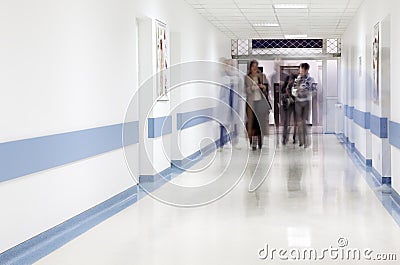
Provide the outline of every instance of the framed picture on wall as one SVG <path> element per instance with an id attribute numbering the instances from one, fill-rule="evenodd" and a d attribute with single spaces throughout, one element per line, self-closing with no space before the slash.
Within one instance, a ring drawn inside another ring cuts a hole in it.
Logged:
<path id="1" fill-rule="evenodd" d="M 372 53 L 372 70 L 373 90 L 373 99 L 376 101 L 380 100 L 379 99 L 380 89 L 379 84 L 380 58 L 380 23 L 379 23 L 375 25 L 374 29 Z"/>
<path id="2" fill-rule="evenodd" d="M 155 31 L 156 37 L 155 35 L 156 47 L 156 61 L 157 83 L 156 85 L 157 89 L 157 94 L 158 100 L 169 100 L 168 96 L 169 84 L 168 72 L 169 62 L 168 52 L 169 46 L 168 38 L 167 25 L 159 20 L 155 20 Z"/>

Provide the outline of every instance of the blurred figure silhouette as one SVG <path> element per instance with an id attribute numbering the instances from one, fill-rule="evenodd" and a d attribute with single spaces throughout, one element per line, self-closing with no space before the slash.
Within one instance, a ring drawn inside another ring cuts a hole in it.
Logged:
<path id="1" fill-rule="evenodd" d="M 314 82 L 314 78 L 311 77 L 309 73 L 310 65 L 307 63 L 302 63 L 300 66 L 300 74 L 296 79 L 292 88 L 292 94 L 295 98 L 295 110 L 297 117 L 298 126 L 299 134 L 299 146 L 308 147 L 308 142 L 307 135 L 308 135 L 306 123 L 310 113 L 310 109 L 313 91 L 317 89 L 313 86 Z"/>
<path id="2" fill-rule="evenodd" d="M 259 63 L 254 60 L 250 62 L 248 74 L 245 79 L 245 84 L 247 99 L 246 111 L 247 117 L 247 126 L 248 136 L 252 149 L 256 151 L 257 146 L 262 150 L 264 136 L 266 133 L 266 129 L 268 115 L 270 108 L 267 100 L 268 96 L 268 81 L 264 74 L 260 73 L 259 68 L 258 69 Z"/>
<path id="3" fill-rule="evenodd" d="M 242 122 L 240 118 L 242 113 L 240 101 L 241 101 L 240 95 L 243 95 L 243 80 L 240 75 L 238 70 L 236 69 L 234 60 L 228 59 L 221 59 L 222 64 L 221 88 L 219 98 L 221 102 L 220 105 L 216 109 L 216 115 L 215 115 L 220 123 L 220 150 L 221 152 L 224 146 L 230 147 L 229 143 L 225 146 L 224 138 L 228 137 L 228 141 L 236 148 L 238 148 L 238 128 L 242 127 L 238 124 Z"/>
<path id="4" fill-rule="evenodd" d="M 294 145 L 296 143 L 297 123 L 297 119 L 295 109 L 295 98 L 292 94 L 292 90 L 296 77 L 296 75 L 289 75 L 286 79 L 284 84 L 283 84 L 281 93 L 282 95 L 281 100 L 281 104 L 283 111 L 282 110 L 284 125 L 282 144 L 286 145 L 289 140 L 289 135 L 290 131 L 289 127 L 291 119 L 292 115 L 293 116 L 294 126 L 293 141 Z"/>

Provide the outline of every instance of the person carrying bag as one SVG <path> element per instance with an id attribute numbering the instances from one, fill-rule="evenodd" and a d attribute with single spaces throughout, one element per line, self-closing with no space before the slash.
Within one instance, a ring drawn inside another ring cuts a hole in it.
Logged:
<path id="1" fill-rule="evenodd" d="M 285 145 L 287 144 L 289 137 L 290 129 L 289 131 L 289 126 L 292 115 L 293 116 L 294 122 L 294 127 L 293 142 L 295 145 L 296 141 L 296 137 L 297 129 L 296 122 L 297 122 L 295 110 L 295 99 L 293 95 L 291 90 L 293 85 L 296 78 L 295 74 L 290 76 L 289 75 L 287 80 L 283 86 L 281 101 L 283 112 L 284 125 L 283 136 L 282 144 Z"/>
<path id="2" fill-rule="evenodd" d="M 247 128 L 250 144 L 253 150 L 257 150 L 257 146 L 262 150 L 264 136 L 266 133 L 266 124 L 268 113 L 271 108 L 271 106 L 268 100 L 268 83 L 266 77 L 258 70 L 258 61 L 252 61 L 249 68 L 249 72 L 245 80 L 245 84 L 247 96 L 247 105 L 246 109 L 247 117 Z"/>

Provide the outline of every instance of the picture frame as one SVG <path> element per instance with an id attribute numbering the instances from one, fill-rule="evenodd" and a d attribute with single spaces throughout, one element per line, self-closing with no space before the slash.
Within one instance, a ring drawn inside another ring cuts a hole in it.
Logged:
<path id="1" fill-rule="evenodd" d="M 156 60 L 156 74 L 157 78 L 156 82 L 157 100 L 162 101 L 167 101 L 170 99 L 168 94 L 170 81 L 168 72 L 169 66 L 169 35 L 167 29 L 167 25 L 159 20 L 155 20 L 155 42 L 156 52 L 155 56 Z"/>
<path id="2" fill-rule="evenodd" d="M 380 100 L 379 99 L 380 93 L 380 75 L 379 77 L 380 69 L 380 23 L 377 23 L 374 27 L 374 31 L 372 47 L 372 70 L 373 90 L 373 99 L 376 101 Z"/>

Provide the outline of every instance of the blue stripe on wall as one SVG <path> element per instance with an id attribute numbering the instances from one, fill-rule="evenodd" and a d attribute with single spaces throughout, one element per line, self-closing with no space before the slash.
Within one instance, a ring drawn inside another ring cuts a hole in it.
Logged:
<path id="1" fill-rule="evenodd" d="M 353 119 L 354 115 L 354 109 L 356 108 L 352 107 L 349 107 L 349 118 L 352 119 Z"/>
<path id="2" fill-rule="evenodd" d="M 344 105 L 345 111 L 345 116 L 349 118 L 349 119 L 353 119 L 354 107 L 348 105 Z"/>
<path id="3" fill-rule="evenodd" d="M 123 138 L 123 146 L 127 146 L 139 143 L 139 122 L 126 122 L 128 123 L 124 123 L 122 128 Z"/>
<path id="4" fill-rule="evenodd" d="M 123 124 L 114 125 L 54 135 L 9 142 L 0 144 L 0 182 L 6 181 L 23 176 L 59 166 L 63 165 L 118 149 L 122 147 L 122 134 Z M 125 145 L 138 144 L 138 122 L 127 123 L 125 127 L 126 132 L 130 133 L 133 137 L 127 137 L 123 140 Z"/>
<path id="5" fill-rule="evenodd" d="M 353 118 L 354 122 L 360 126 L 361 127 L 365 129 L 370 129 L 370 114 L 369 112 L 365 112 L 355 109 L 354 108 L 353 114 Z"/>
<path id="6" fill-rule="evenodd" d="M 138 186 L 134 186 L 117 195 L 70 219 L 22 243 L 0 254 L 0 265 L 7 265 L 32 264 L 51 253 L 90 229 L 99 224 L 137 202 L 138 198 Z"/>
<path id="7" fill-rule="evenodd" d="M 381 118 L 371 114 L 370 117 L 370 129 L 373 134 L 383 139 L 388 138 L 388 119 L 386 118 Z"/>
<path id="8" fill-rule="evenodd" d="M 18 245 L 11 248 L 0 254 L 0 265 L 9 265 L 32 264 L 51 253 L 90 229 L 121 211 L 132 205 L 152 191 L 159 188 L 173 178 L 185 172 L 186 169 L 200 161 L 200 159 L 192 160 L 191 165 L 187 164 L 185 168 L 179 168 L 173 167 L 151 177 L 151 183 L 141 183 L 140 186 L 134 186 L 126 190 L 82 213 L 38 235 L 33 237 Z M 210 145 L 201 151 L 195 152 L 202 157 L 212 152 L 216 148 L 230 140 L 230 137 L 226 136 L 221 143 L 220 139 Z"/>
<path id="9" fill-rule="evenodd" d="M 365 112 L 365 127 L 366 129 L 370 129 L 371 127 L 371 113 L 367 112 L 366 114 Z"/>
<path id="10" fill-rule="evenodd" d="M 391 145 L 395 147 L 400 148 L 400 123 L 395 123 L 397 122 L 390 121 L 389 124 L 389 140 Z"/>
<path id="11" fill-rule="evenodd" d="M 152 138 L 151 139 L 160 137 L 164 135 L 167 135 L 172 133 L 172 116 L 165 116 L 167 117 L 149 118 L 148 121 L 148 138 Z"/>
<path id="12" fill-rule="evenodd" d="M 204 109 L 190 112 L 182 113 L 178 113 L 177 116 L 177 130 L 183 130 L 209 121 L 212 120 L 214 108 L 206 108 L 208 109 Z"/>

